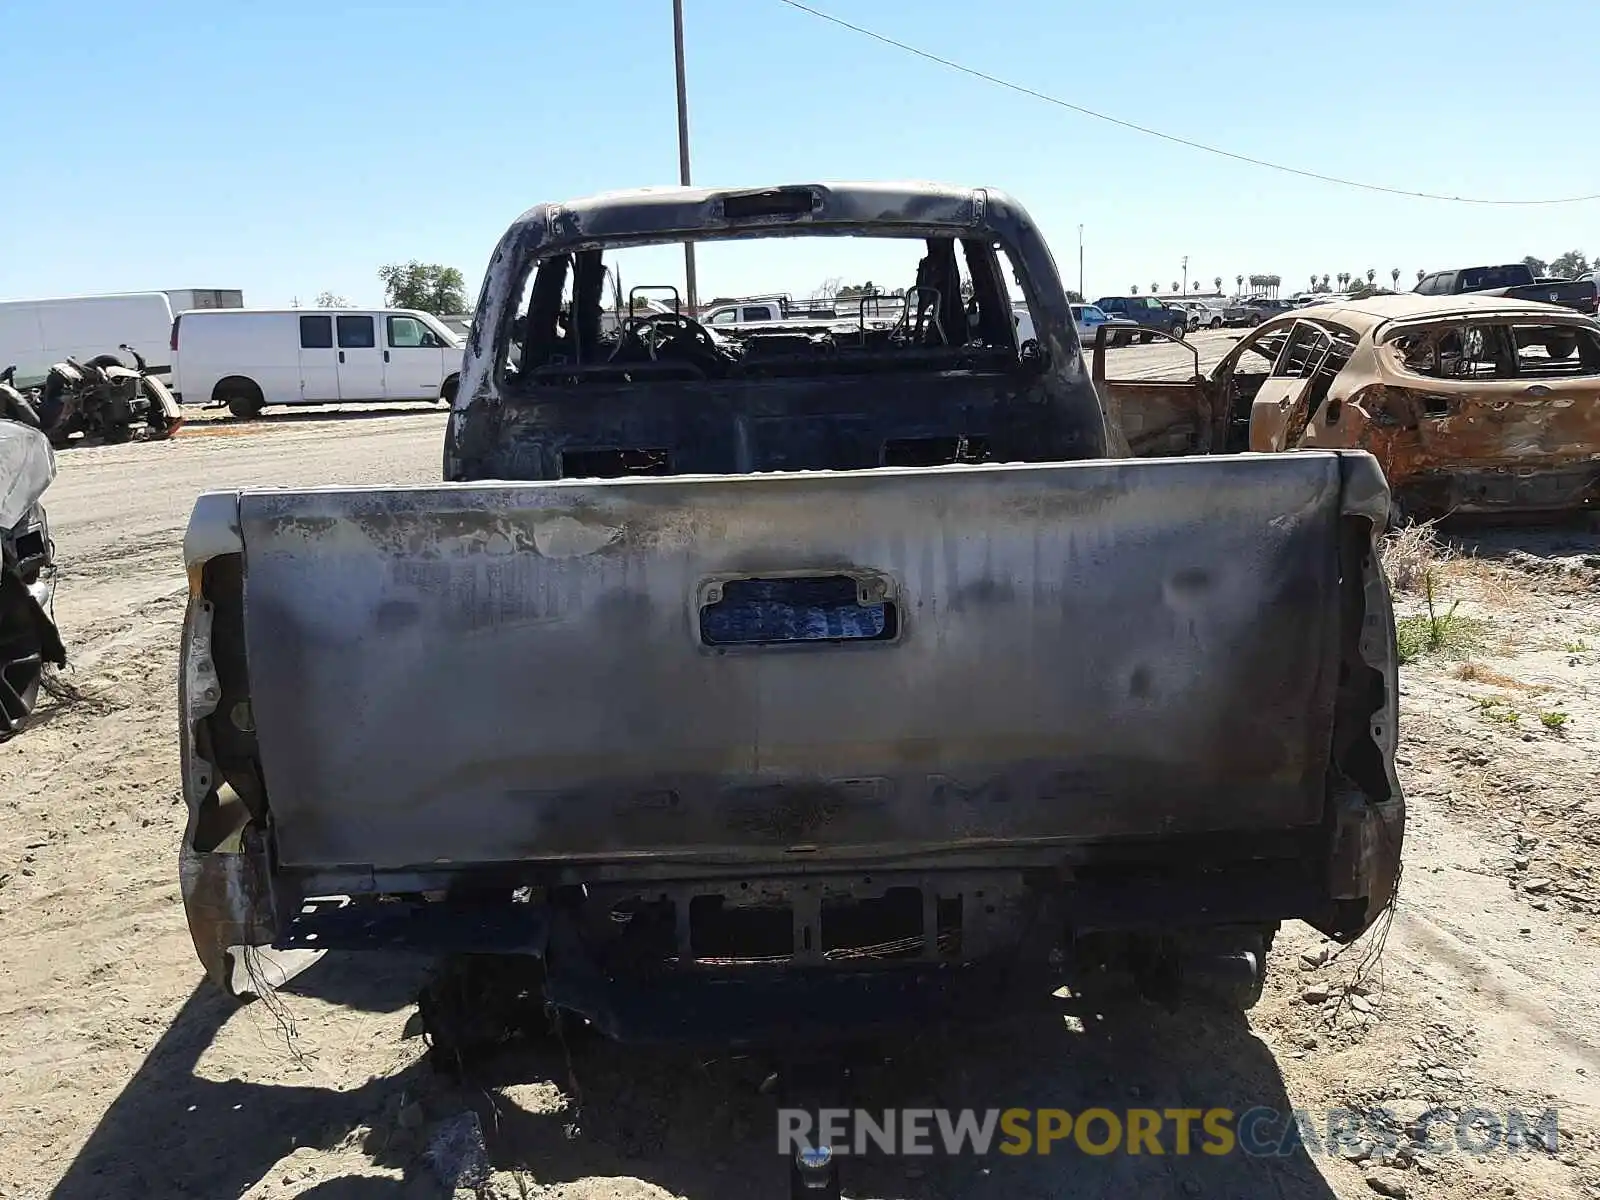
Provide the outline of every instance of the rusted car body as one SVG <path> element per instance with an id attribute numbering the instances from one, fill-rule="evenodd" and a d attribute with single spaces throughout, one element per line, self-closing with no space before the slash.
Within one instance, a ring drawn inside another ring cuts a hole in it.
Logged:
<path id="1" fill-rule="evenodd" d="M 1150 978 L 1209 971 L 1232 980 L 1234 1003 L 1252 1003 L 1276 924 L 1299 917 L 1346 941 L 1366 930 L 1393 898 L 1405 809 L 1394 771 L 1396 673 L 1392 611 L 1373 548 L 1389 502 L 1374 459 L 1361 452 L 1130 461 L 1117 457 L 1053 261 L 1025 210 L 1003 192 L 924 185 L 808 185 L 747 191 L 662 189 L 536 207 L 513 225 L 490 260 L 436 486 L 210 493 L 198 500 L 184 544 L 191 587 L 180 676 L 183 775 L 190 816 L 179 863 L 196 951 L 216 982 L 247 992 L 321 949 L 400 947 L 503 961 L 520 987 L 622 1039 L 758 1043 L 903 1022 L 972 997 L 982 1012 L 1052 990 L 1028 986 L 1070 967 L 1134 964 Z M 616 248 L 759 237 L 890 237 L 925 255 L 896 329 L 710 340 L 694 320 L 657 312 L 602 330 L 598 285 Z M 437 1046 L 459 1042 L 460 1015 L 494 1008 L 481 972 L 431 992 L 423 1017 Z M 1019 344 L 1001 255 L 1027 298 L 1036 336 Z"/>
<path id="2" fill-rule="evenodd" d="M 1470 295 L 1443 297 L 1396 295 L 1318 306 L 1271 320 L 1244 338 L 1210 371 L 1173 379 L 1106 380 L 1106 355 L 1096 347 L 1092 373 L 1109 413 L 1123 428 L 1133 454 L 1146 455 L 1359 448 L 1375 455 L 1390 485 L 1396 517 L 1584 508 L 1600 503 L 1600 325 L 1579 313 L 1542 303 Z"/>

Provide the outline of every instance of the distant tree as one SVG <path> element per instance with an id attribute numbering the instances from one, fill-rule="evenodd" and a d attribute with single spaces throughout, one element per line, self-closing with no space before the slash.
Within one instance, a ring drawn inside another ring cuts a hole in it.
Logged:
<path id="1" fill-rule="evenodd" d="M 1215 290 L 1220 294 L 1223 283 L 1222 277 L 1218 276 L 1219 277 L 1214 277 L 1213 282 Z"/>
<path id="2" fill-rule="evenodd" d="M 1391 272 L 1392 285 L 1396 290 L 1398 287 L 1398 281 L 1401 273 L 1401 269 L 1397 267 L 1392 267 Z"/>
<path id="3" fill-rule="evenodd" d="M 846 299 L 864 297 L 875 297 L 880 294 L 879 289 L 869 280 L 861 285 L 848 285 L 838 289 L 835 295 L 835 299 Z"/>
<path id="4" fill-rule="evenodd" d="M 1075 291 L 1070 289 L 1066 292 L 1069 303 L 1078 304 L 1085 303 L 1082 295 Z"/>
<path id="5" fill-rule="evenodd" d="M 1416 272 L 1416 278 L 1419 284 L 1426 274 L 1424 269 L 1418 269 Z"/>
<path id="6" fill-rule="evenodd" d="M 1236 275 L 1236 285 L 1239 291 L 1242 295 L 1245 278 L 1243 274 Z"/>
<path id="7" fill-rule="evenodd" d="M 1310 289 L 1315 290 L 1317 282 L 1317 275 L 1313 272 L 1310 276 Z"/>
<path id="8" fill-rule="evenodd" d="M 1153 281 L 1150 286 L 1150 293 L 1154 294 L 1159 292 L 1159 284 Z"/>
<path id="9" fill-rule="evenodd" d="M 1130 285 L 1130 295 L 1138 295 L 1138 285 Z"/>
<path id="10" fill-rule="evenodd" d="M 1573 278 L 1591 269 L 1586 257 L 1581 251 L 1573 250 L 1565 253 L 1549 264 L 1549 271 L 1554 276 L 1565 278 Z"/>
<path id="11" fill-rule="evenodd" d="M 1369 286 L 1374 283 L 1376 275 L 1376 269 L 1368 268 L 1365 274 Z"/>
<path id="12" fill-rule="evenodd" d="M 1546 261 L 1533 256 L 1526 256 L 1522 261 L 1536 277 L 1548 276 L 1549 272 L 1549 265 Z"/>
<path id="13" fill-rule="evenodd" d="M 842 283 L 841 277 L 831 277 L 824 280 L 811 294 L 811 299 L 831 299 L 837 296 Z"/>
<path id="14" fill-rule="evenodd" d="M 1324 273 L 1321 278 L 1322 290 L 1326 292 L 1331 290 L 1330 285 L 1330 274 Z"/>
<path id="15" fill-rule="evenodd" d="M 342 296 L 328 291 L 321 291 L 315 299 L 315 307 L 322 308 L 348 308 L 352 306 L 349 300 Z"/>
<path id="16" fill-rule="evenodd" d="M 437 315 L 463 313 L 468 310 L 464 278 L 458 269 L 437 264 L 425 264 L 412 260 L 404 264 L 390 264 L 379 268 L 378 277 L 384 286 L 386 303 L 389 307 L 419 310 Z"/>
<path id="17" fill-rule="evenodd" d="M 1173 281 L 1171 288 L 1172 293 L 1178 293 L 1180 290 L 1180 285 L 1178 281 Z"/>

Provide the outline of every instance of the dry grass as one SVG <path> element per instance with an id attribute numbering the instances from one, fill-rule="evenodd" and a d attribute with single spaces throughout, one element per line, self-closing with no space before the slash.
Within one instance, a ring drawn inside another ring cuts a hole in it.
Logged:
<path id="1" fill-rule="evenodd" d="M 1400 593 L 1419 593 L 1430 576 L 1436 577 L 1442 567 L 1457 556 L 1456 549 L 1438 540 L 1433 523 L 1420 523 L 1407 526 L 1383 538 L 1380 549 L 1382 564 L 1393 588 Z"/>
<path id="2" fill-rule="evenodd" d="M 1383 538 L 1380 550 L 1384 568 L 1395 592 L 1405 594 L 1423 594 L 1431 582 L 1435 590 L 1444 582 L 1468 586 L 1473 601 L 1487 608 L 1513 608 L 1522 603 L 1529 591 L 1518 577 L 1497 564 L 1485 561 L 1440 538 L 1433 523 L 1419 523 L 1407 526 Z"/>
<path id="3" fill-rule="evenodd" d="M 1541 685 L 1530 684 L 1498 671 L 1477 660 L 1468 660 L 1458 665 L 1451 673 L 1458 680 L 1523 692 L 1536 692 L 1548 690 Z"/>

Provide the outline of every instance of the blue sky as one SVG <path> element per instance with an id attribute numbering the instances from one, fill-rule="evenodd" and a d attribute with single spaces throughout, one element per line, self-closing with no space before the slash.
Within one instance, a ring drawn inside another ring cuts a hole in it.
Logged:
<path id="1" fill-rule="evenodd" d="M 0 298 L 195 286 L 244 288 L 248 304 L 307 303 L 324 288 L 363 304 L 379 302 L 378 265 L 408 257 L 460 266 L 474 290 L 493 245 L 510 220 L 535 201 L 677 180 L 670 0 L 577 4 L 499 0 L 455 4 L 231 3 L 7 0 L 0 12 L 7 98 L 0 127 L 9 183 L 0 197 Z M 913 177 L 1001 187 L 1018 196 L 1044 228 L 1068 286 L 1077 286 L 1077 224 L 1085 225 L 1087 291 L 1093 295 L 1177 280 L 1183 254 L 1198 278 L 1273 270 L 1298 287 L 1312 271 L 1434 268 L 1600 249 L 1600 202 L 1546 208 L 1492 208 L 1387 197 L 1295 178 L 1143 137 L 942 69 L 768 0 L 685 0 L 694 180 L 708 185 Z M 1221 0 L 1106 4 L 1035 0 L 814 0 L 818 8 L 1022 84 L 1186 137 L 1334 175 L 1451 194 L 1540 197 L 1600 192 L 1586 121 L 1594 109 L 1600 5 L 1592 0 L 1459 0 Z M 827 277 L 884 278 L 887 260 L 831 240 L 822 247 L 719 247 L 703 262 L 701 292 L 808 291 Z M 662 252 L 650 268 L 675 283 L 680 257 Z M 83 47 L 87 37 L 105 58 L 98 73 Z"/>

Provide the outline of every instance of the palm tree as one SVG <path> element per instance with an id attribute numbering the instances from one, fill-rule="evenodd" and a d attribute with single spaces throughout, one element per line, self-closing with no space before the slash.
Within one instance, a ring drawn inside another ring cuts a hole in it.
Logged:
<path id="1" fill-rule="evenodd" d="M 1416 280 L 1420 283 L 1426 272 L 1422 269 L 1418 269 L 1416 272 Z"/>
<path id="2" fill-rule="evenodd" d="M 1329 274 L 1324 273 L 1321 278 L 1322 287 L 1325 291 L 1329 290 L 1330 278 Z"/>
<path id="3" fill-rule="evenodd" d="M 1130 295 L 1138 295 L 1138 288 L 1136 284 L 1130 286 Z"/>
<path id="4" fill-rule="evenodd" d="M 1236 276 L 1236 284 L 1240 294 L 1243 294 L 1244 277 L 1242 273 Z"/>
<path id="5" fill-rule="evenodd" d="M 1366 278 L 1369 286 L 1373 285 L 1375 279 L 1376 273 L 1375 269 L 1369 268 L 1366 272 Z"/>
<path id="6" fill-rule="evenodd" d="M 1315 288 L 1317 281 L 1317 275 L 1313 272 L 1309 278 L 1310 286 L 1313 290 Z"/>
<path id="7" fill-rule="evenodd" d="M 1401 273 L 1400 268 L 1394 266 L 1391 270 L 1392 286 L 1397 290 L 1399 277 Z"/>
<path id="8" fill-rule="evenodd" d="M 1180 284 L 1176 281 L 1174 281 L 1171 287 L 1171 291 L 1174 293 L 1178 293 L 1180 290 Z"/>
<path id="9" fill-rule="evenodd" d="M 1220 295 L 1223 283 L 1221 276 L 1214 278 L 1213 283 L 1215 289 L 1218 293 Z"/>
<path id="10" fill-rule="evenodd" d="M 1152 281 L 1150 288 L 1150 292 L 1154 294 L 1159 292 L 1159 286 L 1158 282 Z"/>

